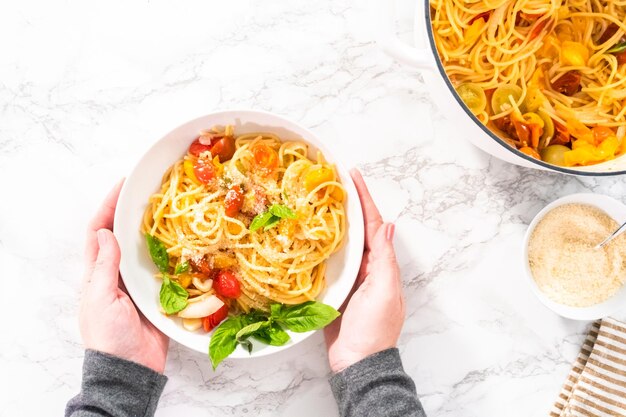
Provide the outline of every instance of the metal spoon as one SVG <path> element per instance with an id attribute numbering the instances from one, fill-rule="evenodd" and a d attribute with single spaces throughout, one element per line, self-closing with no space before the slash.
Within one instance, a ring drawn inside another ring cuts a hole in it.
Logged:
<path id="1" fill-rule="evenodd" d="M 625 229 L 626 231 L 626 222 L 625 222 L 609 236 L 601 242 L 594 247 L 594 249 L 599 249 L 603 247 L 611 241 L 616 237 L 620 235 Z"/>

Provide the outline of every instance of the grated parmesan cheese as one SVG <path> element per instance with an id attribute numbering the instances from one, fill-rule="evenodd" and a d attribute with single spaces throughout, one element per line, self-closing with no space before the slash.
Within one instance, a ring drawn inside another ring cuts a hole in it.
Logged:
<path id="1" fill-rule="evenodd" d="M 601 210 L 593 206 L 578 204 L 566 204 L 549 211 L 537 225 L 530 238 L 528 252 L 529 263 L 532 275 L 540 290 L 557 303 L 575 307 L 588 307 L 605 301 L 617 292 L 623 284 L 626 276 L 626 235 L 619 236 L 601 249 L 593 249 L 596 245 L 613 232 L 618 227 L 618 223 Z"/>

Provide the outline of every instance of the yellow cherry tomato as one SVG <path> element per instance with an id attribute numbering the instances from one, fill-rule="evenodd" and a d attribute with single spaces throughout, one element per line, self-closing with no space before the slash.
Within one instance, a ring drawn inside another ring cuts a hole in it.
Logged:
<path id="1" fill-rule="evenodd" d="M 187 159 L 186 159 L 183 164 L 183 169 L 185 173 L 194 183 L 199 184 L 200 184 L 200 182 L 197 178 L 194 171 L 194 165 L 192 161 Z"/>
<path id="2" fill-rule="evenodd" d="M 305 175 L 304 182 L 305 189 L 309 192 L 313 190 L 325 182 L 334 181 L 334 174 L 332 170 L 323 166 L 322 168 L 315 169 L 310 171 Z"/>
<path id="3" fill-rule="evenodd" d="M 562 43 L 561 54 L 561 60 L 564 65 L 580 66 L 584 66 L 589 58 L 589 51 L 586 46 L 578 42 L 566 41 Z"/>

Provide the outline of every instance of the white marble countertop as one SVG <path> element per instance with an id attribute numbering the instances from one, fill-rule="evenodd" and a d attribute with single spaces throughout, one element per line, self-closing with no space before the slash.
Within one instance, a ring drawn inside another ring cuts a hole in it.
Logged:
<path id="1" fill-rule="evenodd" d="M 126 173 L 149 145 L 183 121 L 218 109 L 249 108 L 273 111 L 303 123 L 332 145 L 341 159 L 362 169 L 385 218 L 397 223 L 397 245 L 406 291 L 408 316 L 400 344 L 403 360 L 429 416 L 545 416 L 577 352 L 588 323 L 563 320 L 544 308 L 523 282 L 520 245 L 528 222 L 546 203 L 560 196 L 579 191 L 603 193 L 619 198 L 626 195 L 625 179 L 580 179 L 520 168 L 495 160 L 471 146 L 431 98 L 429 87 L 418 72 L 391 61 L 372 40 L 366 5 L 345 0 L 296 1 L 84 2 L 39 0 L 7 3 L 0 15 L 0 190 L 0 263 L 2 267 L 0 361 L 0 415 L 61 415 L 66 401 L 78 391 L 83 353 L 76 318 L 83 238 L 86 223 L 110 187 Z M 287 352 L 253 361 L 228 361 L 214 373 L 206 357 L 171 343 L 166 370 L 169 378 L 157 416 L 337 416 L 336 407 L 326 379 L 329 372 L 321 333 Z"/>

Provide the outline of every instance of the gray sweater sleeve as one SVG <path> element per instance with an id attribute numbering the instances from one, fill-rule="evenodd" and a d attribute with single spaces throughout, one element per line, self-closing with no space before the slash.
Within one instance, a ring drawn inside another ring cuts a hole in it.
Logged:
<path id="1" fill-rule="evenodd" d="M 160 396 L 167 380 L 165 376 L 137 363 L 122 359 L 102 352 L 91 350 L 86 350 L 83 365 L 83 378 L 80 393 L 69 401 L 66 408 L 65 417 L 144 417 L 153 416 Z"/>
<path id="2" fill-rule="evenodd" d="M 415 386 L 411 378 L 404 372 L 398 349 L 394 348 L 376 353 L 354 364 L 330 378 L 330 385 L 338 405 L 341 417 L 390 417 L 394 416 L 411 417 L 426 417 L 424 411 L 417 396 Z"/>

